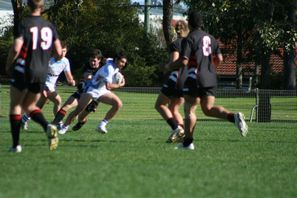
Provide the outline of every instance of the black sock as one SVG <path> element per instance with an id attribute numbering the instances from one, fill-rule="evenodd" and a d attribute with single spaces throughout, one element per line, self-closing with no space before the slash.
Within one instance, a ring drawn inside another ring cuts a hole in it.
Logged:
<path id="1" fill-rule="evenodd" d="M 193 141 L 193 138 L 185 138 L 183 143 L 184 147 L 186 147 L 190 145 Z"/>
<path id="2" fill-rule="evenodd" d="M 85 121 L 80 121 L 76 124 L 79 125 L 81 127 L 82 126 L 87 122 Z"/>
<path id="3" fill-rule="evenodd" d="M 37 109 L 33 111 L 29 114 L 32 120 L 33 120 L 42 126 L 45 132 L 46 132 L 48 123 L 44 117 L 40 109 Z"/>
<path id="4" fill-rule="evenodd" d="M 64 118 L 66 114 L 66 110 L 65 112 L 63 109 L 60 109 L 56 114 L 54 120 L 53 119 L 52 124 L 58 125 Z"/>
<path id="5" fill-rule="evenodd" d="M 19 145 L 20 130 L 21 126 L 21 115 L 12 115 L 12 114 L 9 116 L 10 118 L 11 131 L 13 143 L 13 148 L 14 148 L 18 145 Z"/>
<path id="6" fill-rule="evenodd" d="M 233 123 L 235 123 L 234 113 L 231 113 L 227 114 L 227 120 Z"/>
<path id="7" fill-rule="evenodd" d="M 178 127 L 178 126 L 176 122 L 173 118 L 168 118 L 170 119 L 166 120 L 168 124 L 169 124 L 173 131 L 174 130 Z"/>

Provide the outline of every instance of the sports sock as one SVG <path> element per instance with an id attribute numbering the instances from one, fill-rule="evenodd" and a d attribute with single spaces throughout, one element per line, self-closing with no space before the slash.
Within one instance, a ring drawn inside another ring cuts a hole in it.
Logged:
<path id="1" fill-rule="evenodd" d="M 175 130 L 178 126 L 176 122 L 173 118 L 169 118 L 169 119 L 165 121 L 168 123 L 172 130 Z"/>
<path id="2" fill-rule="evenodd" d="M 53 119 L 52 124 L 58 125 L 63 119 L 65 116 L 67 112 L 62 109 L 60 109 L 56 114 L 54 120 Z"/>
<path id="3" fill-rule="evenodd" d="M 10 119 L 11 131 L 13 143 L 13 148 L 14 148 L 18 145 L 19 145 L 20 130 L 21 126 L 21 115 L 16 115 L 10 114 Z"/>
<path id="4" fill-rule="evenodd" d="M 22 119 L 22 123 L 24 123 L 30 120 L 32 118 L 26 114 L 23 114 Z"/>
<path id="5" fill-rule="evenodd" d="M 81 127 L 87 122 L 85 121 L 80 121 L 76 124 L 80 127 Z"/>
<path id="6" fill-rule="evenodd" d="M 37 109 L 33 111 L 28 115 L 32 118 L 32 120 L 36 122 L 42 126 L 45 132 L 46 132 L 48 123 L 44 117 L 40 109 Z"/>
<path id="7" fill-rule="evenodd" d="M 107 125 L 109 121 L 104 119 L 100 122 L 101 127 L 102 126 L 106 126 Z"/>
<path id="8" fill-rule="evenodd" d="M 193 141 L 193 138 L 185 138 L 183 143 L 184 147 L 186 147 L 190 145 Z"/>
<path id="9" fill-rule="evenodd" d="M 227 116 L 227 120 L 233 123 L 235 123 L 234 113 L 228 113 Z"/>

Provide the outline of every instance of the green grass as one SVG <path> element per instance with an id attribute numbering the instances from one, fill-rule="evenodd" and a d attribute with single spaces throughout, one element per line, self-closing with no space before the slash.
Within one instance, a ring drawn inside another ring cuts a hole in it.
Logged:
<path id="1" fill-rule="evenodd" d="M 117 117 L 108 124 L 109 133 L 105 135 L 97 134 L 94 129 L 108 107 L 100 104 L 97 112 L 91 115 L 88 123 L 78 132 L 70 132 L 60 137 L 59 149 L 51 153 L 48 149 L 46 138 L 39 126 L 31 121 L 29 132 L 21 132 L 21 141 L 23 148 L 23 152 L 19 154 L 8 153 L 7 149 L 11 146 L 11 138 L 7 116 L 7 108 L 4 104 L 8 103 L 7 92 L 2 90 L 0 97 L 1 112 L 6 112 L 0 120 L 0 198 L 20 197 L 24 198 L 57 197 L 77 198 L 88 197 L 210 197 L 297 197 L 297 123 L 248 123 L 250 131 L 246 138 L 242 138 L 236 128 L 230 123 L 218 120 L 210 121 L 198 121 L 195 134 L 196 151 L 188 151 L 174 150 L 174 145 L 165 143 L 169 134 L 167 125 L 153 109 L 156 94 L 118 93 L 124 102 L 124 107 Z M 44 110 L 46 117 L 52 119 L 51 104 L 46 106 Z M 68 96 L 71 91 L 62 92 L 63 98 Z M 241 107 L 232 103 L 236 109 Z M 241 106 L 246 106 L 243 101 Z"/>

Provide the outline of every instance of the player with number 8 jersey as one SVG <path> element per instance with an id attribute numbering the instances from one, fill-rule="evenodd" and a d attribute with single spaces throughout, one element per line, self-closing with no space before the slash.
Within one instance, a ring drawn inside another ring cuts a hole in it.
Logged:
<path id="1" fill-rule="evenodd" d="M 181 59 L 170 65 L 173 68 L 179 65 L 188 65 L 189 68 L 187 78 L 184 85 L 183 90 L 185 101 L 185 137 L 182 143 L 175 148 L 180 149 L 185 149 L 194 150 L 194 133 L 197 119 L 196 112 L 197 105 L 200 105 L 202 112 L 207 116 L 228 120 L 230 122 L 234 123 L 239 130 L 240 134 L 244 137 L 248 134 L 248 127 L 244 119 L 244 115 L 240 112 L 234 113 L 222 106 L 215 106 L 215 97 L 217 86 L 217 78 L 216 69 L 213 60 L 216 56 L 219 62 L 223 62 L 223 57 L 219 45 L 214 36 L 204 31 L 203 30 L 203 18 L 201 13 L 193 11 L 189 13 L 188 22 L 191 30 L 186 40 L 182 44 L 182 48 Z"/>
<path id="2" fill-rule="evenodd" d="M 48 123 L 44 117 L 40 109 L 35 105 L 40 96 L 41 91 L 45 82 L 48 68 L 48 63 L 54 49 L 59 57 L 62 55 L 62 47 L 55 28 L 52 24 L 41 17 L 41 14 L 44 9 L 44 0 L 28 0 L 27 2 L 32 14 L 21 21 L 17 31 L 16 31 L 13 45 L 9 52 L 6 65 L 6 71 L 12 76 L 11 80 L 10 97 L 10 110 L 9 114 L 13 144 L 10 151 L 15 152 L 21 152 L 21 147 L 19 141 L 19 136 L 21 125 L 21 113 L 23 112 L 28 114 L 32 119 L 34 121 L 41 125 L 47 136 L 50 150 L 56 149 L 58 144 L 57 131 L 56 127 Z"/>

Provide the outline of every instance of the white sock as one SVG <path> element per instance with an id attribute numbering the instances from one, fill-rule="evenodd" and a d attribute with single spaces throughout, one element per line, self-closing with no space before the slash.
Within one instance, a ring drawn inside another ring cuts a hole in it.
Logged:
<path id="1" fill-rule="evenodd" d="M 104 121 L 103 119 L 100 123 L 101 126 L 106 126 L 108 123 L 108 121 L 104 119 Z"/>

